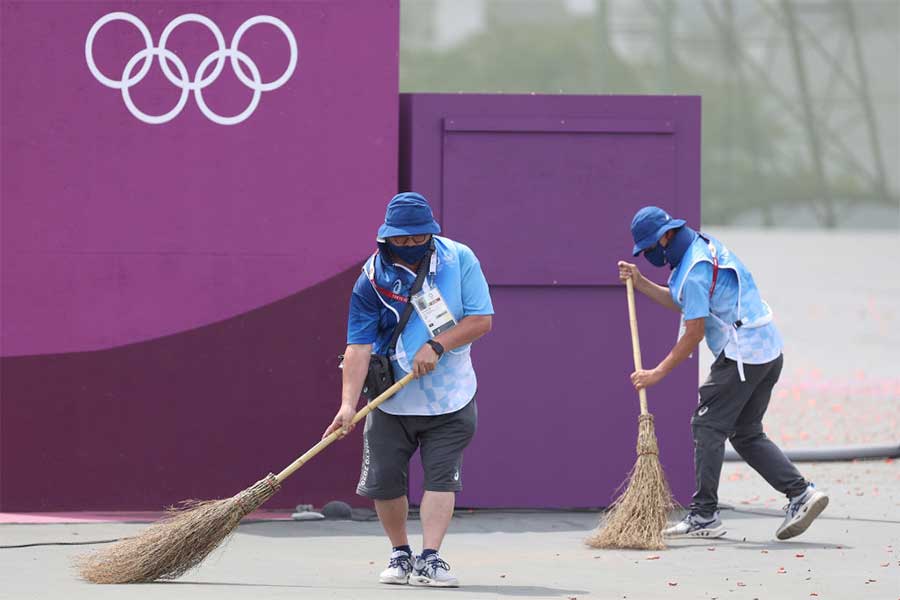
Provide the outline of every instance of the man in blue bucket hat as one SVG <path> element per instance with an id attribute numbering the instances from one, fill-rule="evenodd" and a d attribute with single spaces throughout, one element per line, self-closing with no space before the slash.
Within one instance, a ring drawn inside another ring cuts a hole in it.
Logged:
<path id="1" fill-rule="evenodd" d="M 364 265 L 351 296 L 346 349 L 343 364 L 342 404 L 324 436 L 338 429 L 348 432 L 362 390 L 371 400 L 377 393 L 369 389 L 373 366 L 381 356 L 396 381 L 410 372 L 417 377 L 367 416 L 364 429 L 364 456 L 357 494 L 374 500 L 376 511 L 393 548 L 387 569 L 380 574 L 380 583 L 454 587 L 460 584 L 438 552 L 452 517 L 456 494 L 461 488 L 461 467 L 463 451 L 475 433 L 477 421 L 476 394 L 477 382 L 470 355 L 471 343 L 491 330 L 493 309 L 487 283 L 475 254 L 467 246 L 436 234 L 442 232 L 424 196 L 413 192 L 397 194 L 388 204 L 384 223 L 378 231 L 377 249 Z M 426 486 L 420 509 L 423 534 L 423 552 L 416 557 L 409 544 L 406 526 L 408 511 L 408 462 L 418 447 L 421 456 Z"/>
<path id="2" fill-rule="evenodd" d="M 727 533 L 718 513 L 718 490 L 726 437 L 743 459 L 771 485 L 789 499 L 784 520 L 776 532 L 777 539 L 788 539 L 803 533 L 828 504 L 828 497 L 805 479 L 785 455 L 763 432 L 762 420 L 783 365 L 782 342 L 769 306 L 763 301 L 752 276 L 744 264 L 719 241 L 689 228 L 684 220 L 672 218 L 666 211 L 651 205 L 638 210 L 632 221 L 633 255 L 641 254 L 655 267 L 669 266 L 671 273 L 666 286 L 657 285 L 642 275 L 636 265 L 623 261 L 618 262 L 620 280 L 632 279 L 635 288 L 662 306 L 682 313 L 682 326 L 675 346 L 655 368 L 635 371 L 630 379 L 637 390 L 654 385 L 690 356 L 704 337 L 715 358 L 709 376 L 699 389 L 699 403 L 691 419 L 695 450 L 696 489 L 689 511 L 682 521 L 669 527 L 663 533 L 668 538 L 717 538 Z"/>

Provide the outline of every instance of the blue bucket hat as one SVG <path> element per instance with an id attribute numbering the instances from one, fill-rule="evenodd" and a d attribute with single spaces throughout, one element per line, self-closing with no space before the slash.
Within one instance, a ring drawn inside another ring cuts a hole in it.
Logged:
<path id="1" fill-rule="evenodd" d="M 655 206 L 647 206 L 638 210 L 633 219 L 631 225 L 631 232 L 635 243 L 632 254 L 636 256 L 659 241 L 665 232 L 684 226 L 687 222 L 682 219 L 673 219 L 670 215 L 660 208 Z"/>
<path id="2" fill-rule="evenodd" d="M 437 234 L 441 232 L 441 228 L 435 220 L 431 209 L 426 199 L 420 194 L 413 192 L 404 192 L 393 197 L 387 207 L 384 224 L 378 229 L 378 239 L 382 240 L 386 238 L 397 236 L 429 234 Z"/>

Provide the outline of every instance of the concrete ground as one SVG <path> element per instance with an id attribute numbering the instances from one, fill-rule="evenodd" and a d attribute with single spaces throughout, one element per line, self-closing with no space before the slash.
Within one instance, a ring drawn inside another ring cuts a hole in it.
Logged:
<path id="1" fill-rule="evenodd" d="M 200 568 L 175 582 L 120 586 L 98 586 L 78 581 L 69 560 L 90 546 L 44 546 L 0 550 L 0 599 L 211 598 L 423 598 L 446 594 L 464 598 L 495 598 L 774 599 L 795 598 L 900 600 L 900 461 L 801 465 L 804 473 L 831 496 L 831 505 L 807 533 L 793 541 L 779 542 L 773 538 L 783 502 L 744 464 L 727 464 L 722 477 L 721 501 L 729 506 L 722 515 L 729 530 L 727 537 L 714 541 L 681 541 L 662 551 L 598 551 L 583 547 L 582 540 L 598 521 L 596 512 L 458 512 L 442 552 L 464 585 L 455 591 L 378 585 L 377 578 L 389 551 L 377 521 L 263 522 L 243 524 L 224 549 L 217 551 Z M 139 532 L 144 525 L 129 523 L 0 525 L 0 545 L 116 538 Z M 414 548 L 420 544 L 418 522 L 411 523 Z"/>

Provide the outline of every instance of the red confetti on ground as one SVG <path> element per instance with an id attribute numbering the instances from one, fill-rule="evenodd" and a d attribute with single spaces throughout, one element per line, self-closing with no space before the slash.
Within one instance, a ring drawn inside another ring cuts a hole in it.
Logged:
<path id="1" fill-rule="evenodd" d="M 647 557 L 646 556 L 646 560 L 656 560 L 660 559 L 660 555 L 651 555 Z"/>
<path id="2" fill-rule="evenodd" d="M 736 584 L 739 587 L 745 587 L 746 585 L 745 583 L 741 581 L 737 581 Z"/>
<path id="3" fill-rule="evenodd" d="M 679 584 L 675 581 L 669 581 L 668 584 L 671 587 L 677 586 Z"/>
<path id="4" fill-rule="evenodd" d="M 795 557 L 800 558 L 804 558 L 805 556 L 805 554 L 801 553 L 797 553 L 796 552 Z"/>
<path id="5" fill-rule="evenodd" d="M 810 596 L 817 597 L 818 597 L 818 593 L 814 592 L 812 592 L 811 591 Z"/>
<path id="6" fill-rule="evenodd" d="M 785 568 L 780 566 L 777 572 L 777 573 L 781 574 L 785 574 L 786 572 Z"/>

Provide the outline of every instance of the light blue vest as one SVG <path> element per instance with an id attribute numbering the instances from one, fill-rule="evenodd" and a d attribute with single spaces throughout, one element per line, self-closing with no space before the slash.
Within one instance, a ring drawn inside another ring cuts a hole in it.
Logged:
<path id="1" fill-rule="evenodd" d="M 702 261 L 718 266 L 718 270 L 727 269 L 733 271 L 738 283 L 738 288 L 736 312 L 739 318 L 733 320 L 734 308 L 730 306 L 727 314 L 710 302 L 710 316 L 705 319 L 705 336 L 711 351 L 715 353 L 719 349 L 724 349 L 730 342 L 737 355 L 737 360 L 741 381 L 745 380 L 738 336 L 741 330 L 759 328 L 771 323 L 773 319 L 772 311 L 762 298 L 751 274 L 738 257 L 734 255 L 720 242 L 714 238 L 704 235 L 698 237 L 687 250 L 678 266 L 671 273 L 668 284 L 671 296 L 676 305 L 683 310 L 683 288 L 688 274 L 695 265 Z"/>
<path id="2" fill-rule="evenodd" d="M 470 354 L 471 343 L 446 352 L 431 373 L 408 384 L 393 397 L 382 404 L 380 408 L 387 413 L 400 415 L 433 415 L 444 414 L 461 409 L 474 397 L 477 387 L 477 382 Z M 456 243 L 446 238 L 434 236 L 435 249 L 427 278 L 423 284 L 438 288 L 449 310 L 458 323 L 463 317 L 462 276 Z M 412 370 L 411 365 L 415 354 L 431 336 L 430 332 L 414 310 L 400 337 L 394 353 L 391 357 L 395 378 L 399 380 Z M 378 256 L 373 254 L 363 268 L 368 275 L 373 268 Z M 376 290 L 378 297 L 389 310 L 397 312 Z"/>

